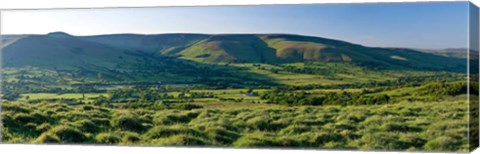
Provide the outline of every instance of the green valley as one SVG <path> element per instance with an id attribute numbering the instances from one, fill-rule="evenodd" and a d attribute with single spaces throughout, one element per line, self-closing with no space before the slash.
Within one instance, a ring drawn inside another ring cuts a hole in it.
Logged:
<path id="1" fill-rule="evenodd" d="M 282 147 L 340 149 L 432 151 L 468 151 L 468 95 L 478 95 L 478 82 L 467 82 L 467 58 L 460 56 L 448 56 L 403 48 L 386 48 L 368 47 L 338 40 L 317 37 L 287 34 L 160 34 L 156 35 L 120 34 L 89 36 L 73 36 L 59 31 L 45 35 L 16 35 L 2 36 L 1 42 L 2 66 L 2 143 L 50 143 L 185 146 L 243 147 Z"/>

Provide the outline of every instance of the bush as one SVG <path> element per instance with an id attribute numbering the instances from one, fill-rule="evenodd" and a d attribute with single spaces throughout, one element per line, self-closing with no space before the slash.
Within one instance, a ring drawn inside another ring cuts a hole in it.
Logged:
<path id="1" fill-rule="evenodd" d="M 212 139 L 217 143 L 221 144 L 222 145 L 228 145 L 232 143 L 233 141 L 237 140 L 240 136 L 241 135 L 235 132 L 231 131 L 230 131 L 222 127 L 216 127 L 214 128 L 207 128 L 205 132 L 207 133 L 208 137 Z"/>
<path id="2" fill-rule="evenodd" d="M 20 123 L 24 124 L 28 123 L 32 123 L 41 124 L 41 123 L 48 122 L 47 116 L 38 112 L 35 112 L 30 114 L 22 113 L 17 113 L 13 118 L 14 121 Z"/>
<path id="3" fill-rule="evenodd" d="M 37 139 L 32 142 L 34 143 L 60 143 L 61 141 L 61 140 L 57 135 L 50 133 L 44 133 L 40 135 Z"/>
<path id="4" fill-rule="evenodd" d="M 386 133 L 379 132 L 375 133 L 369 133 L 364 135 L 358 140 L 357 141 L 358 145 L 357 145 L 360 149 L 369 150 L 396 150 L 405 149 L 409 147 L 403 147 L 404 145 L 399 142 L 398 137 L 396 134 L 390 133 Z"/>
<path id="5" fill-rule="evenodd" d="M 300 125 L 294 124 L 292 125 L 291 125 L 285 128 L 280 130 L 279 133 L 285 135 L 301 134 L 302 133 L 311 131 L 311 128 L 309 126 L 305 125 Z"/>
<path id="6" fill-rule="evenodd" d="M 456 140 L 450 137 L 442 136 L 441 136 L 427 142 L 424 147 L 426 149 L 424 150 L 437 151 L 453 151 L 457 149 L 458 143 L 454 141 Z"/>
<path id="7" fill-rule="evenodd" d="M 322 148 L 329 149 L 335 149 L 344 148 L 348 148 L 350 147 L 346 147 L 345 143 L 344 142 L 340 142 L 332 141 L 330 142 L 324 143 L 322 147 Z"/>
<path id="8" fill-rule="evenodd" d="M 246 122 L 247 127 L 251 128 L 252 129 L 265 130 L 269 130 L 270 128 L 269 117 L 263 116 L 257 116 L 259 117 L 255 117 L 248 120 Z"/>
<path id="9" fill-rule="evenodd" d="M 96 125 L 99 127 L 102 126 L 106 126 L 111 127 L 110 123 L 111 125 L 111 123 L 109 119 L 105 118 L 91 118 L 91 121 Z"/>
<path id="10" fill-rule="evenodd" d="M 197 117 L 199 113 L 195 112 L 187 112 L 189 113 L 177 114 L 162 115 L 157 118 L 154 119 L 154 122 L 157 124 L 167 125 L 168 124 L 183 123 L 187 123 L 191 121 L 193 119 Z"/>
<path id="11" fill-rule="evenodd" d="M 424 145 L 426 142 L 426 140 L 418 136 L 420 135 L 418 134 L 408 133 L 410 134 L 401 134 L 398 141 L 403 142 L 401 143 L 405 145 L 402 147 L 409 147 L 409 149 L 421 149 Z"/>
<path id="12" fill-rule="evenodd" d="M 293 118 L 282 118 L 277 120 L 276 120 L 270 123 L 270 124 L 273 129 L 273 131 L 281 130 L 282 129 L 288 126 L 292 123 Z"/>
<path id="13" fill-rule="evenodd" d="M 183 134 L 181 135 L 177 135 L 171 136 L 167 138 L 163 138 L 154 140 L 152 143 L 155 145 L 176 146 L 180 146 L 183 145 L 188 146 L 192 146 L 209 145 L 210 143 L 201 138 L 195 136 Z"/>
<path id="14" fill-rule="evenodd" d="M 111 121 L 111 125 L 125 131 L 129 131 L 140 132 L 145 130 L 145 128 L 142 124 L 139 119 L 131 115 L 121 115 L 117 117 L 116 117 Z"/>
<path id="15" fill-rule="evenodd" d="M 170 108 L 173 109 L 186 110 L 190 110 L 203 108 L 203 106 L 189 103 L 176 103 L 178 104 L 174 104 L 170 105 Z"/>
<path id="16" fill-rule="evenodd" d="M 152 128 L 145 134 L 146 138 L 150 139 L 154 139 L 168 137 L 175 135 L 179 135 L 184 134 L 195 136 L 204 136 L 202 133 L 197 130 L 190 128 L 187 127 L 183 125 L 175 125 L 171 126 L 159 126 Z"/>
<path id="17" fill-rule="evenodd" d="M 123 135 L 122 139 L 122 143 L 134 143 L 140 141 L 141 139 L 140 135 L 136 133 L 132 132 L 124 132 Z"/>
<path id="18" fill-rule="evenodd" d="M 315 134 L 314 135 L 313 140 L 315 145 L 323 145 L 328 142 L 339 141 L 343 141 L 344 139 L 341 135 L 336 133 L 330 132 L 323 132 Z"/>
<path id="19" fill-rule="evenodd" d="M 68 126 L 58 126 L 49 130 L 41 135 L 40 136 L 35 142 L 38 143 L 85 143 L 88 139 L 83 133 L 76 129 Z"/>
<path id="20" fill-rule="evenodd" d="M 241 137 L 233 143 L 231 144 L 235 147 L 271 147 L 277 145 L 274 141 L 272 141 L 271 137 L 270 137 L 263 133 L 260 133 L 256 132 L 258 133 L 247 134 Z"/>
<path id="21" fill-rule="evenodd" d="M 296 138 L 291 136 L 283 136 L 281 137 L 276 137 L 273 141 L 273 145 L 271 146 L 280 147 L 301 147 L 310 146 L 306 144 L 301 142 L 301 141 L 296 140 Z"/>
<path id="22" fill-rule="evenodd" d="M 416 132 L 420 130 L 420 128 L 408 126 L 406 123 L 390 122 L 385 122 L 381 127 L 382 130 L 390 132 Z"/>
<path id="23" fill-rule="evenodd" d="M 30 105 L 21 103 L 16 104 L 8 103 L 0 103 L 1 105 L 2 111 L 12 111 L 20 113 L 29 113 L 31 110 L 28 108 L 26 108 Z"/>
<path id="24" fill-rule="evenodd" d="M 73 125 L 77 128 L 78 128 L 83 132 L 94 133 L 99 131 L 99 125 L 96 124 L 90 120 L 84 119 L 86 120 L 82 120 L 74 122 Z"/>
<path id="25" fill-rule="evenodd" d="M 117 135 L 110 133 L 99 133 L 101 134 L 97 134 L 95 138 L 96 142 L 98 143 L 111 144 L 115 144 L 121 141 L 121 138 Z"/>
<path id="26" fill-rule="evenodd" d="M 36 130 L 39 132 L 44 132 L 48 131 L 51 127 L 52 126 L 48 123 L 43 123 L 43 124 L 36 126 Z"/>
<path id="27" fill-rule="evenodd" d="M 83 105 L 83 110 L 89 111 L 95 109 L 93 106 L 89 105 L 85 105 L 84 107 Z"/>

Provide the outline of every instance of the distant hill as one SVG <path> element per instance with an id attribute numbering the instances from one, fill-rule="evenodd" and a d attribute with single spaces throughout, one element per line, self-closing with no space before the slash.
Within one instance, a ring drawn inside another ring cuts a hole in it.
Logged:
<path id="1" fill-rule="evenodd" d="M 34 66 L 41 67 L 72 68 L 81 66 L 82 67 L 89 67 L 94 66 L 99 67 L 103 67 L 107 69 L 113 68 L 118 64 L 122 62 L 116 57 L 123 57 L 122 61 L 125 61 L 134 63 L 136 57 L 124 49 L 117 47 L 89 41 L 63 33 L 51 33 L 47 35 L 34 35 L 18 36 L 18 38 L 10 38 L 3 47 L 2 50 L 3 66 L 8 67 Z"/>
<path id="2" fill-rule="evenodd" d="M 375 69 L 400 69 L 446 71 L 464 71 L 466 67 L 466 61 L 454 56 L 442 56 L 435 53 L 420 52 L 416 50 L 397 48 L 376 48 L 368 47 L 338 40 L 316 37 L 286 34 L 224 34 L 218 35 L 196 34 L 161 34 L 155 35 L 121 34 L 89 36 L 74 36 L 61 32 L 56 32 L 44 35 L 2 36 L 4 66 L 10 67 L 25 66 L 34 66 L 69 67 L 88 66 L 103 67 L 107 69 L 115 68 L 120 63 L 125 65 L 142 63 L 142 58 L 149 58 L 170 57 L 207 64 L 230 63 L 283 63 L 312 61 L 325 62 L 351 63 L 360 66 Z"/>
<path id="3" fill-rule="evenodd" d="M 111 35 L 105 35 L 91 36 L 81 37 L 81 38 L 92 42 L 101 43 L 106 45 L 113 46 L 128 50 L 132 50 L 139 51 L 151 54 L 167 54 L 182 49 L 184 47 L 197 42 L 201 40 L 209 37 L 208 35 L 196 34 L 170 34 L 150 35 L 128 34 L 115 34 Z"/>
<path id="4" fill-rule="evenodd" d="M 427 53 L 431 53 L 434 54 L 448 57 L 463 58 L 467 58 L 468 56 L 468 49 L 464 48 L 448 48 L 444 49 L 413 49 L 415 50 Z M 478 59 L 478 51 L 474 51 L 472 55 L 474 57 Z"/>

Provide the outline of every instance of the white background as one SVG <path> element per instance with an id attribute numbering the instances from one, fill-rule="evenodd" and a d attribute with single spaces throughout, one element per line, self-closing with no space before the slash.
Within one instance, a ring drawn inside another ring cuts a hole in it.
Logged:
<path id="1" fill-rule="evenodd" d="M 95 146 L 73 145 L 31 145 L 9 144 L 0 144 L 0 154 L 18 153 L 35 154 L 53 154 L 58 153 L 67 154 L 91 154 L 95 153 L 112 154 L 132 154 L 155 153 L 190 153 L 201 154 L 205 153 L 212 154 L 222 154 L 226 153 L 237 154 L 264 154 L 268 153 L 281 154 L 326 154 L 330 153 L 341 154 L 349 154 L 354 153 L 365 154 L 376 153 L 374 154 L 391 153 L 401 153 L 399 152 L 367 152 L 314 150 L 258 149 L 232 149 L 210 148 L 202 148 L 150 147 L 133 147 L 111 146 Z M 0 9 L 29 9 L 62 8 L 90 8 L 113 7 L 133 7 L 156 6 L 178 6 L 211 5 L 236 5 L 259 4 L 278 4 L 323 3 L 343 3 L 376 2 L 404 2 L 425 1 L 427 0 L 163 0 L 159 1 L 149 0 L 80 0 L 76 1 L 64 0 L 0 0 Z M 480 0 L 471 0 L 478 6 L 480 6 Z M 477 150 L 473 153 L 480 154 L 480 150 Z M 447 1 L 445 0 L 434 0 L 437 1 Z"/>

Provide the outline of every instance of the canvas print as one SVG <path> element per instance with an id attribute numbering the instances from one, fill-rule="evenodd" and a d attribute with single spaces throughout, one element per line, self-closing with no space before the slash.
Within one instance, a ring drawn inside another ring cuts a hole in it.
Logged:
<path id="1" fill-rule="evenodd" d="M 149 146 L 310 149 L 468 152 L 478 147 L 478 7 L 468 2 L 424 2 L 418 3 L 314 4 L 280 5 L 120 8 L 84 9 L 1 10 L 1 143 L 109 145 L 126 146 Z"/>

